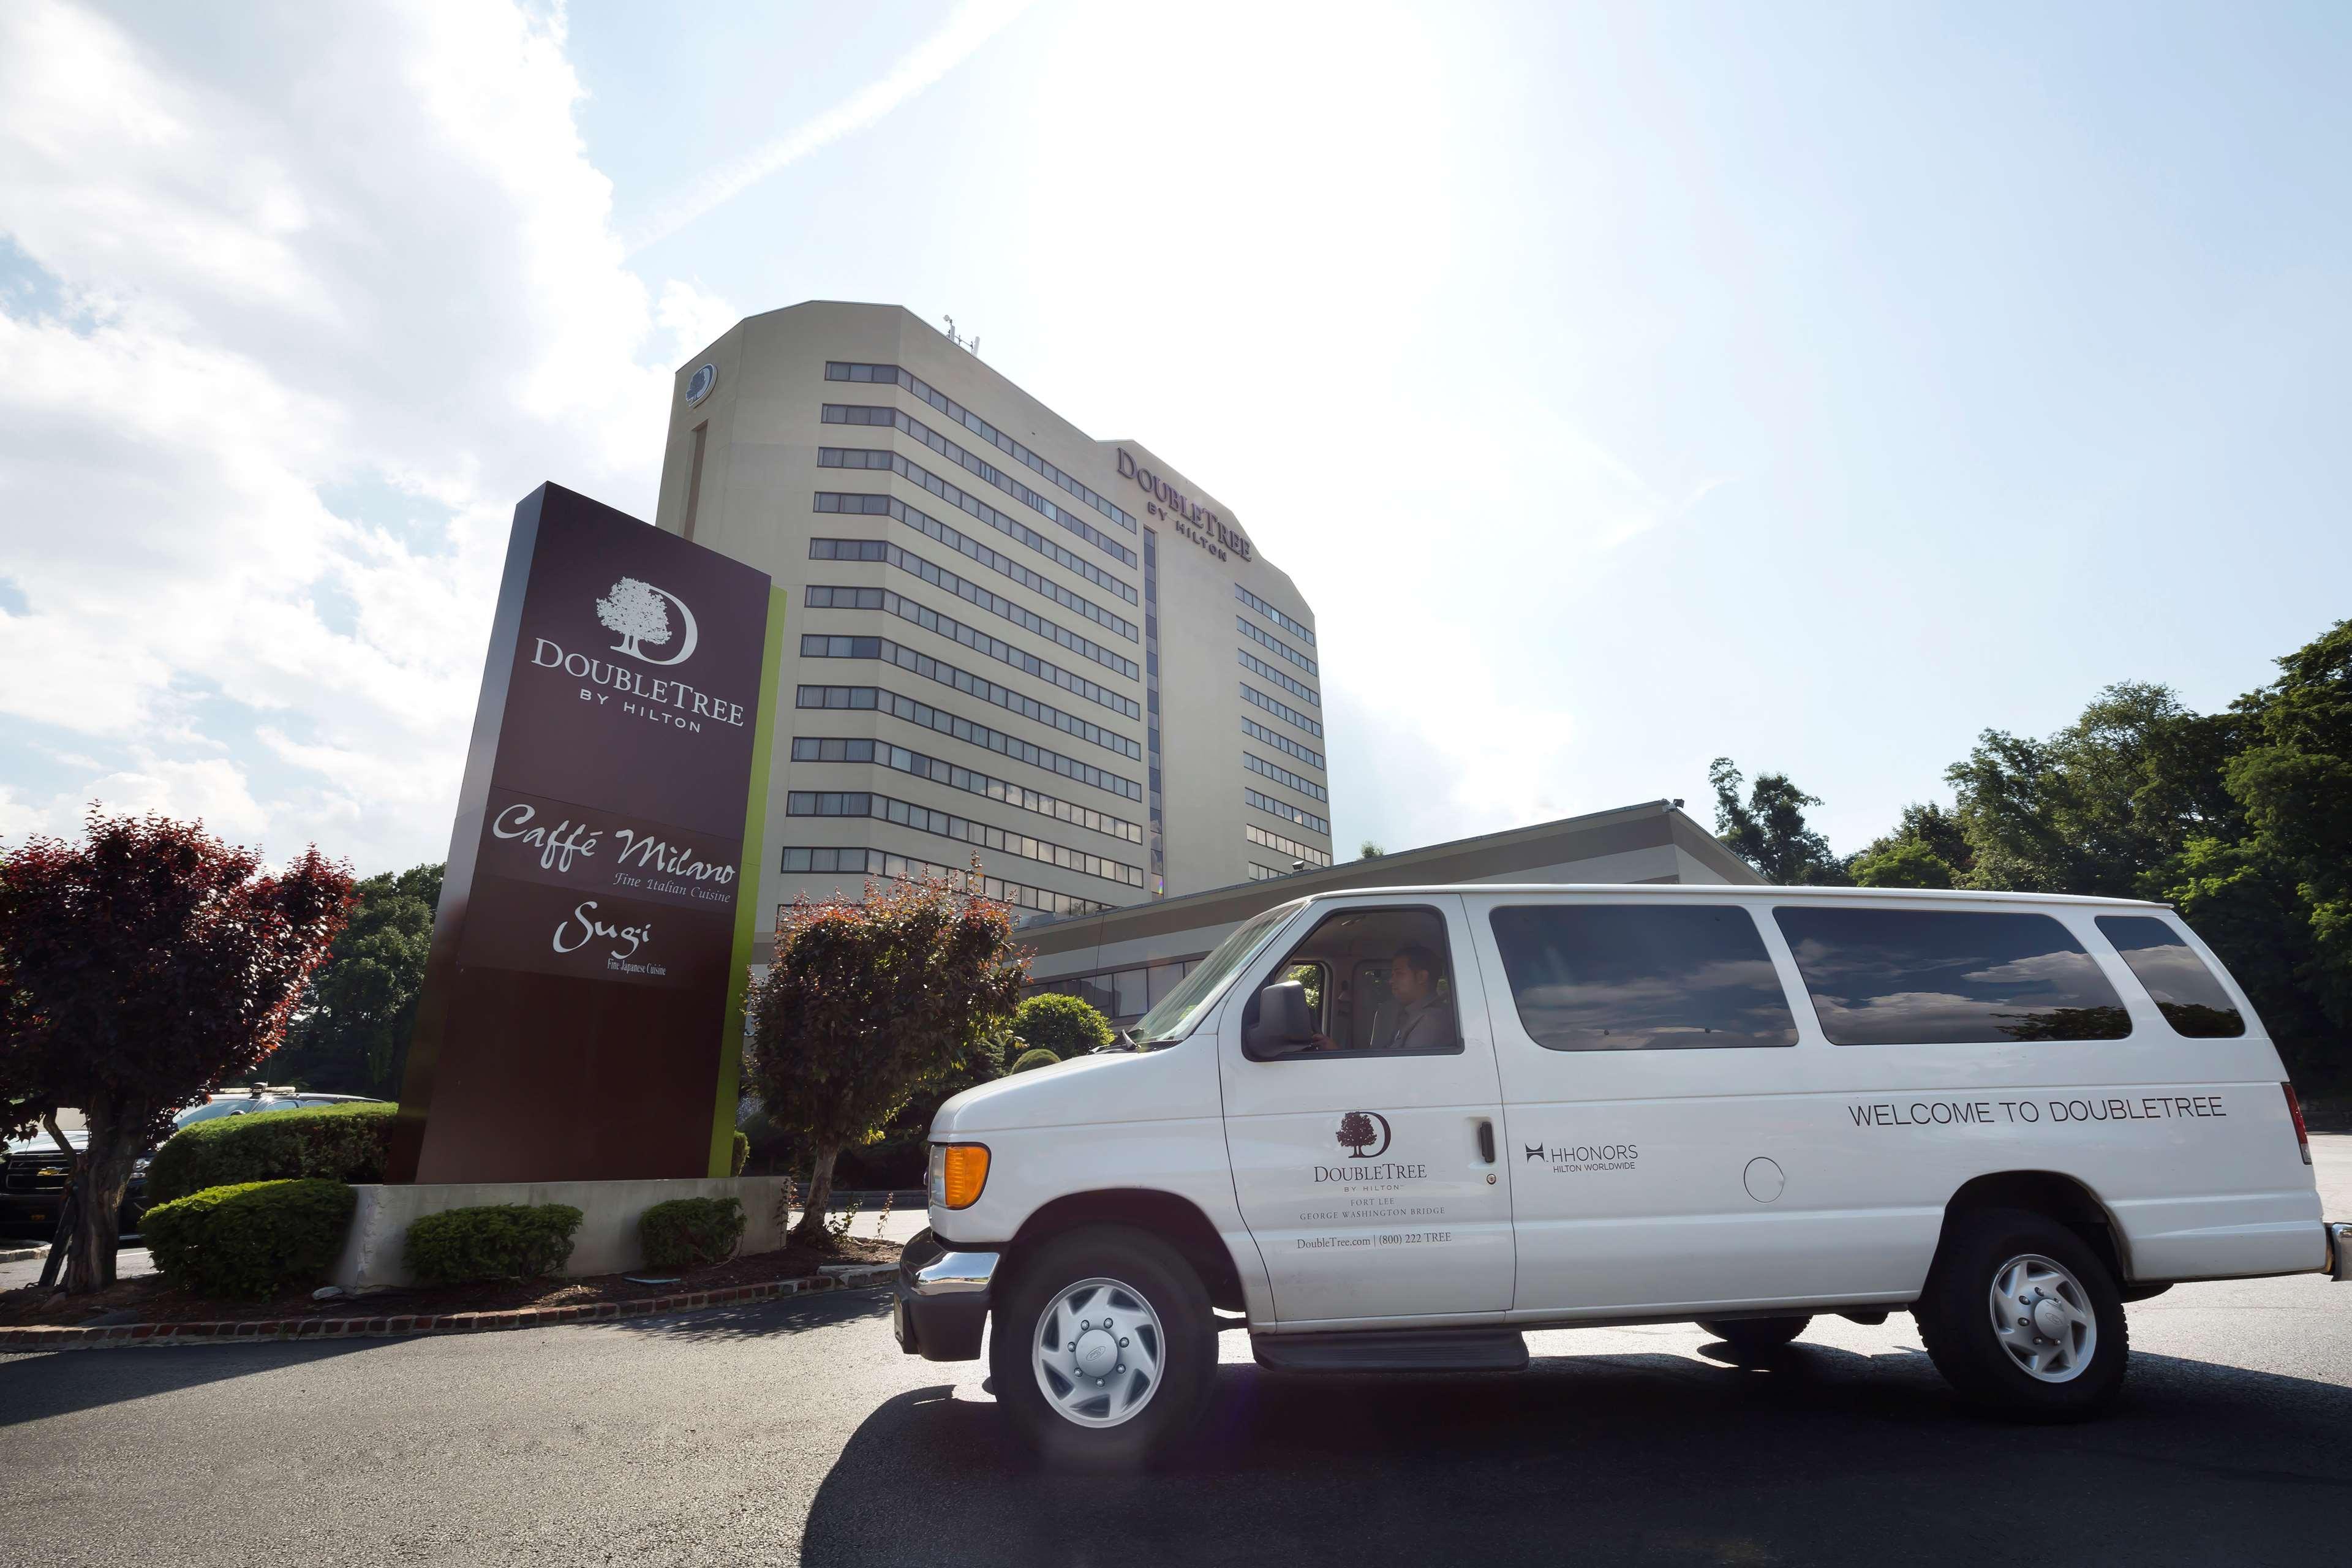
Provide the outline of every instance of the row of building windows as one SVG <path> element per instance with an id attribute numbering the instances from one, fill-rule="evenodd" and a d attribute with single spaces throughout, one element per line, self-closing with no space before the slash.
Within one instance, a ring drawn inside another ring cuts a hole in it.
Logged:
<path id="1" fill-rule="evenodd" d="M 1290 838 L 1253 824 L 1244 824 L 1244 835 L 1249 842 L 1285 854 L 1316 867 L 1327 867 L 1332 862 L 1328 852 Z"/>
<path id="2" fill-rule="evenodd" d="M 984 587 L 886 542 L 812 539 L 811 556 L 815 559 L 886 562 L 1059 646 L 1134 679 L 1141 677 L 1139 665 Z M 835 598 L 831 607 L 875 608 L 862 601 L 848 605 Z M 869 594 L 881 590 L 834 590 Z"/>
<path id="3" fill-rule="evenodd" d="M 1097 531 L 1092 524 L 929 427 L 894 408 L 827 404 L 823 406 L 823 422 L 892 428 L 908 435 L 969 472 L 1024 502 L 1051 520 L 1132 566 L 1138 563 L 1135 552 L 1118 541 Z"/>
<path id="4" fill-rule="evenodd" d="M 1319 668 L 1316 661 L 1292 648 L 1286 643 L 1259 627 L 1244 616 L 1236 616 L 1237 628 L 1242 634 L 1271 650 L 1310 675 L 1319 675 Z"/>
<path id="5" fill-rule="evenodd" d="M 787 816 L 868 817 L 1129 886 L 1141 887 L 1144 876 L 1140 868 L 991 825 L 892 797 L 866 792 L 791 792 L 787 798 Z"/>
<path id="6" fill-rule="evenodd" d="M 782 850 L 783 872 L 846 873 L 887 878 L 893 880 L 938 879 L 992 901 L 1062 916 L 1104 911 L 1117 906 L 1013 882 L 991 875 L 973 879 L 968 870 L 877 850 L 850 847 L 787 847 Z M 793 906 L 779 906 L 777 925 L 783 926 Z"/>
<path id="7" fill-rule="evenodd" d="M 791 753 L 794 762 L 864 763 L 886 767 L 1129 842 L 1141 844 L 1144 836 L 1139 824 L 887 742 L 863 738 L 795 737 Z"/>
<path id="8" fill-rule="evenodd" d="M 1313 705 L 1319 707 L 1319 697 L 1315 689 L 1295 679 L 1243 649 L 1236 648 L 1237 658 L 1243 667 L 1279 686 Z"/>
<path id="9" fill-rule="evenodd" d="M 1299 637 L 1310 647 L 1316 646 L 1317 638 L 1313 631 L 1237 583 L 1234 586 L 1236 599 L 1282 628 Z"/>
<path id="10" fill-rule="evenodd" d="M 803 685 L 797 688 L 796 706 L 804 709 L 872 710 L 887 714 L 1130 800 L 1143 800 L 1142 784 L 891 691 L 875 687 Z"/>
<path id="11" fill-rule="evenodd" d="M 1293 874 L 1287 870 L 1266 867 L 1253 861 L 1248 863 L 1248 873 L 1250 881 L 1258 881 L 1275 879 Z"/>
<path id="12" fill-rule="evenodd" d="M 1238 684 L 1244 700 L 1262 708 L 1318 739 L 1323 737 L 1323 727 L 1315 720 L 1255 689 L 1244 681 Z"/>
<path id="13" fill-rule="evenodd" d="M 898 366 L 828 362 L 825 374 L 830 381 L 894 384 L 909 393 L 1078 499 L 1133 533 L 1139 531 L 1136 520 L 1115 503 L 1004 434 L 956 402 Z"/>
<path id="14" fill-rule="evenodd" d="M 1322 754 L 1243 716 L 1241 721 L 1242 730 L 1244 735 L 1272 746 L 1306 763 L 1319 770 L 1325 769 L 1325 758 Z"/>
<path id="15" fill-rule="evenodd" d="M 1003 531 L 1025 529 L 1025 524 L 894 451 L 823 447 L 819 447 L 819 467 L 889 470 Z M 1136 552 L 1065 512 L 1060 514 L 1079 535 L 1129 566 L 1139 564 Z"/>
<path id="16" fill-rule="evenodd" d="M 1329 825 L 1327 819 L 1245 786 L 1244 795 L 1246 804 L 1257 809 L 1278 816 L 1317 832 L 1328 836 Z"/>
<path id="17" fill-rule="evenodd" d="M 1131 699 L 1008 643 L 887 590 L 811 584 L 806 593 L 809 607 L 880 609 L 1035 677 L 1048 680 L 1061 689 L 1134 719 L 1142 718 L 1141 706 Z"/>
<path id="18" fill-rule="evenodd" d="M 1315 800 L 1328 802 L 1328 794 L 1323 786 L 1245 751 L 1243 758 L 1245 768 L 1280 783 Z"/>
<path id="19" fill-rule="evenodd" d="M 1132 641 L 1139 639 L 1139 628 L 1129 621 L 963 533 L 892 498 L 822 492 L 816 497 L 816 511 L 890 516 L 942 544 Z"/>
<path id="20" fill-rule="evenodd" d="M 882 637 L 835 637 L 815 635 L 803 637 L 800 650 L 803 658 L 871 658 L 888 663 L 1137 761 L 1142 758 L 1141 743 L 980 676 Z"/>
<path id="21" fill-rule="evenodd" d="M 1067 569 L 1133 604 L 1140 602 L 1136 589 L 1003 513 L 988 509 L 986 515 L 976 514 L 982 521 L 1055 561 Z M 888 496 L 861 493 L 817 492 L 814 508 L 815 511 L 897 516 L 939 539 L 943 536 L 925 522 L 942 529 L 947 526 Z"/>
<path id="22" fill-rule="evenodd" d="M 1203 960 L 1198 958 L 1142 967 L 1134 967 L 1036 984 L 1027 988 L 1024 994 L 1069 994 L 1088 1002 L 1114 1022 L 1124 1025 L 1140 1018 Z"/>

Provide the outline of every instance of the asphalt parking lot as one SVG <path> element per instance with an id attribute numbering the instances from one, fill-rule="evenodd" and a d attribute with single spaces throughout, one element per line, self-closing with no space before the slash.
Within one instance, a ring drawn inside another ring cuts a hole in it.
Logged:
<path id="1" fill-rule="evenodd" d="M 2119 1409 L 2089 1426 L 2029 1429 L 1978 1418 L 1951 1403 L 1902 1316 L 1874 1329 L 1829 1320 L 1765 1366 L 1738 1367 L 1691 1327 L 1532 1334 L 1529 1374 L 1384 1379 L 1268 1374 L 1229 1333 L 1213 1407 L 1201 1436 L 1160 1470 L 1117 1479 L 1039 1472 L 1011 1447 L 974 1364 L 935 1365 L 901 1357 L 888 1339 L 887 1297 L 861 1293 L 668 1319 L 456 1339 L 68 1352 L 0 1360 L 0 1438 L 20 1560 L 67 1563 L 2342 1563 L 2352 1509 L 2352 1288 L 2309 1278 L 2184 1287 L 2131 1310 L 2135 1369 Z M 2332 1215 L 2352 1214 L 2352 1136 L 2317 1142 Z"/>

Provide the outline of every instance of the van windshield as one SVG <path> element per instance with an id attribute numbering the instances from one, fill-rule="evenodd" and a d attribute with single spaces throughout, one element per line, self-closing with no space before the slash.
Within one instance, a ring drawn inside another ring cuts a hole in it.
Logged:
<path id="1" fill-rule="evenodd" d="M 1133 1026 L 1133 1037 L 1139 1047 L 1148 1048 L 1173 1044 L 1188 1036 L 1224 983 L 1271 931 L 1296 912 L 1305 900 L 1293 900 L 1261 913 L 1234 931 L 1174 988 Z"/>

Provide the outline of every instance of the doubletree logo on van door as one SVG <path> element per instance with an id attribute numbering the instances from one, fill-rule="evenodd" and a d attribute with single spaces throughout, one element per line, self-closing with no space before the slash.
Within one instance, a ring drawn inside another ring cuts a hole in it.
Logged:
<path id="1" fill-rule="evenodd" d="M 674 677 L 654 678 L 622 663 L 569 650 L 553 638 L 537 636 L 530 663 L 537 668 L 557 670 L 587 683 L 580 689 L 580 700 L 604 705 L 620 698 L 619 712 L 698 734 L 707 721 L 741 728 L 746 721 L 743 705 L 704 691 Z M 676 594 L 635 577 L 622 577 L 594 606 L 596 623 L 620 638 L 604 650 L 658 669 L 684 665 L 696 653 L 699 629 L 692 609 Z"/>
<path id="2" fill-rule="evenodd" d="M 1340 1165 L 1315 1165 L 1315 1182 L 1388 1182 L 1426 1178 L 1426 1164 L 1389 1162 L 1358 1164 L 1354 1161 L 1375 1161 L 1391 1147 L 1391 1129 L 1388 1119 L 1377 1111 L 1352 1110 L 1340 1115 L 1334 1129 L 1334 1142 L 1349 1152 L 1350 1163 Z"/>

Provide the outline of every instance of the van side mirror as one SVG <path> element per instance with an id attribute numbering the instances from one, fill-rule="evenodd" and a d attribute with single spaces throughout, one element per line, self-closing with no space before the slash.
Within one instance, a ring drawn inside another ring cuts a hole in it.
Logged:
<path id="1" fill-rule="evenodd" d="M 1313 1040 L 1315 1032 L 1304 984 L 1294 980 L 1266 985 L 1258 994 L 1257 1017 L 1245 1033 L 1245 1044 L 1255 1055 L 1276 1055 L 1289 1052 Z"/>

